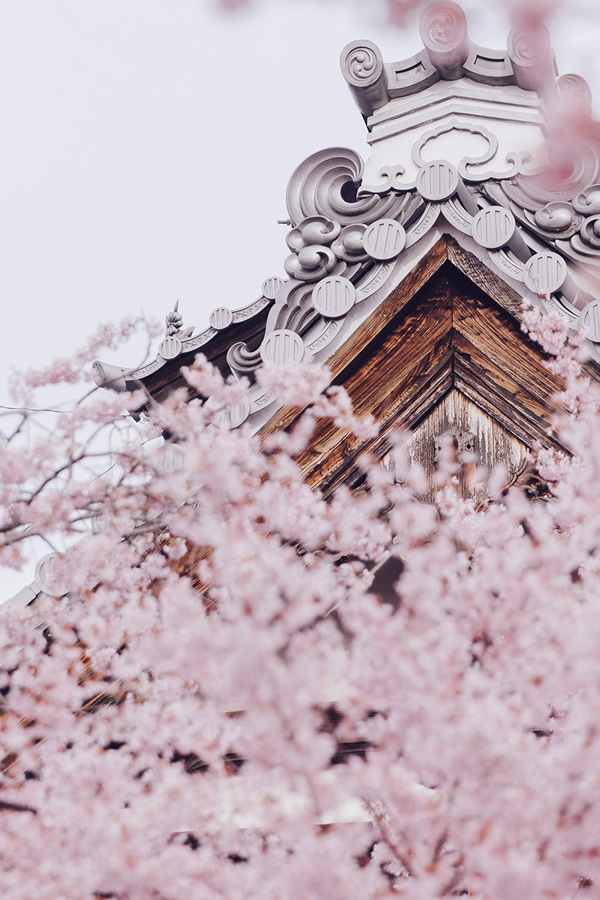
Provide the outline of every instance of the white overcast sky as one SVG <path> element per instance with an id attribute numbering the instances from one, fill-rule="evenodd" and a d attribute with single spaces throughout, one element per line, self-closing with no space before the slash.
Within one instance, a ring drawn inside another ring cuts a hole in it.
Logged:
<path id="1" fill-rule="evenodd" d="M 389 62 L 409 56 L 421 48 L 415 14 L 402 31 L 386 26 L 375 4 L 351 0 L 256 0 L 249 10 L 225 14 L 210 0 L 0 0 L 0 309 L 0 404 L 8 402 L 5 380 L 9 368 L 39 366 L 78 347 L 98 322 L 140 312 L 162 319 L 178 298 L 186 324 L 203 328 L 215 306 L 241 307 L 255 299 L 266 276 L 283 273 L 286 229 L 276 221 L 286 217 L 285 188 L 292 171 L 308 154 L 328 146 L 349 146 L 366 155 L 365 128 L 339 70 L 338 53 L 349 40 L 368 37 L 378 43 Z M 569 0 L 549 24 L 560 72 L 577 71 L 588 79 L 600 100 L 598 0 Z M 471 38 L 489 47 L 505 46 L 509 24 L 500 0 L 464 0 Z M 137 347 L 103 358 L 131 366 L 140 362 Z"/>
<path id="2" fill-rule="evenodd" d="M 285 214 L 286 181 L 297 164 L 313 151 L 332 145 L 351 146 L 365 154 L 365 128 L 338 68 L 339 51 L 352 38 L 375 39 L 390 62 L 420 50 L 416 16 L 408 19 L 406 31 L 385 27 L 375 5 L 344 0 L 258 0 L 246 12 L 220 14 L 212 0 L 0 0 L 0 295 L 3 314 L 0 386 L 9 365 L 33 366 L 76 348 L 100 320 L 117 319 L 129 312 L 163 318 L 178 297 L 186 323 L 204 327 L 214 306 L 243 307 L 258 296 L 265 276 L 283 273 L 285 227 L 276 224 Z M 549 25 L 561 72 L 576 70 L 588 78 L 600 98 L 598 0 L 571 0 Z M 488 46 L 504 46 L 508 25 L 501 3 L 465 0 L 471 37 Z M 130 351 L 117 360 L 124 365 L 137 364 Z"/>

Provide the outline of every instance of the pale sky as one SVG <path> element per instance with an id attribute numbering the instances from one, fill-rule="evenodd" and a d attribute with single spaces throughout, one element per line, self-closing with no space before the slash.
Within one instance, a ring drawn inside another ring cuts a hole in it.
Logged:
<path id="1" fill-rule="evenodd" d="M 339 52 L 350 39 L 369 38 L 381 47 L 385 61 L 396 61 L 420 50 L 416 15 L 409 18 L 404 32 L 385 25 L 376 5 L 343 0 L 256 0 L 250 11 L 220 14 L 211 0 L 0 0 L 0 295 L 4 316 L 0 360 L 0 404 L 9 400 L 4 385 L 9 366 L 34 367 L 77 348 L 98 322 L 140 312 L 162 320 L 177 298 L 186 324 L 205 328 L 210 311 L 217 306 L 241 307 L 258 297 L 265 277 L 283 273 L 286 228 L 276 221 L 286 217 L 285 188 L 293 169 L 310 153 L 329 146 L 349 146 L 366 155 L 366 129 L 339 70 Z M 575 71 L 587 78 L 600 101 L 598 0 L 571 0 L 549 24 L 560 72 Z M 504 46 L 509 25 L 501 3 L 464 0 L 471 38 L 492 48 Z M 135 347 L 108 359 L 129 367 L 140 362 Z"/>

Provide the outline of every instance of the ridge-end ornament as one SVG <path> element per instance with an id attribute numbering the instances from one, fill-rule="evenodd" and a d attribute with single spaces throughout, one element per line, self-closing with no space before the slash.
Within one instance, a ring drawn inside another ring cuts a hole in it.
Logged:
<path id="1" fill-rule="evenodd" d="M 555 75 L 555 68 L 554 55 L 551 48 L 549 34 L 544 25 L 540 24 L 536 28 L 520 29 L 512 29 L 508 35 L 507 46 L 508 55 L 512 65 L 517 85 L 524 90 L 540 91 L 554 83 Z"/>
<path id="2" fill-rule="evenodd" d="M 580 108 L 584 111 L 590 113 L 592 105 L 592 93 L 588 83 L 584 78 L 577 74 L 573 73 L 568 73 L 559 77 L 556 84 L 557 89 L 560 95 L 564 97 L 571 103 L 579 104 Z"/>
<path id="3" fill-rule="evenodd" d="M 356 297 L 356 290 L 353 284 L 348 279 L 341 276 L 333 276 L 324 279 L 314 288 L 312 297 L 314 308 L 326 318 L 339 318 L 347 314 L 355 303 Z"/>
<path id="4" fill-rule="evenodd" d="M 466 17 L 463 9 L 451 0 L 439 0 L 428 5 L 422 13 L 419 25 L 420 35 L 430 60 L 444 78 L 450 80 L 458 78 L 462 75 L 462 67 L 468 58 L 470 46 Z"/>
<path id="5" fill-rule="evenodd" d="M 544 295 L 553 293 L 561 288 L 567 276 L 567 267 L 563 258 L 553 251 L 543 251 L 532 256 L 524 266 L 524 283 L 533 292 L 539 295 Z"/>
<path id="6" fill-rule="evenodd" d="M 364 236 L 364 249 L 373 259 L 383 262 L 396 258 L 403 250 L 406 245 L 406 231 L 400 223 L 393 219 L 383 219 L 375 222 L 366 229 Z"/>
<path id="7" fill-rule="evenodd" d="M 389 99 L 385 69 L 382 54 L 376 44 L 367 40 L 359 40 L 350 43 L 344 47 L 340 55 L 340 65 L 342 73 L 349 86 L 362 113 L 367 116 L 372 114 L 375 109 L 385 104 Z"/>
<path id="8" fill-rule="evenodd" d="M 287 329 L 278 329 L 270 333 L 264 341 L 260 349 L 260 354 L 264 362 L 278 365 L 288 363 L 298 363 L 303 359 L 305 351 L 304 344 L 301 338 L 297 333 Z"/>
<path id="9" fill-rule="evenodd" d="M 516 223 L 514 216 L 510 211 L 500 206 L 491 206 L 481 210 L 475 215 L 472 225 L 472 234 L 479 245 L 487 249 L 499 249 L 507 244 L 515 233 Z"/>

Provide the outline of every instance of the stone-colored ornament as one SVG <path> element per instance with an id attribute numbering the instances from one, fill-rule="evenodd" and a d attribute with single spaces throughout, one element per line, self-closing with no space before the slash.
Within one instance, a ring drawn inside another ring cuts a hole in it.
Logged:
<path id="1" fill-rule="evenodd" d="M 469 43 L 466 18 L 462 9 L 451 0 L 442 0 L 442 2 L 434 2 L 429 4 L 421 15 L 419 29 L 421 38 L 431 61 L 444 78 L 452 80 L 461 76 L 463 64 L 467 61 L 469 51 Z"/>
<path id="2" fill-rule="evenodd" d="M 250 401 L 248 397 L 244 397 L 240 402 L 227 404 L 223 408 L 215 418 L 215 423 L 221 428 L 228 429 L 235 429 L 244 423 L 250 414 Z"/>
<path id="3" fill-rule="evenodd" d="M 559 290 L 562 286 L 567 275 L 567 267 L 563 258 L 556 253 L 549 251 L 543 251 L 532 256 L 527 262 L 524 268 L 524 281 L 527 287 L 533 292 L 540 295 L 549 294 Z"/>
<path id="4" fill-rule="evenodd" d="M 58 598 L 64 596 L 68 591 L 68 587 L 56 574 L 56 561 L 61 557 L 56 553 L 49 553 L 40 559 L 36 565 L 34 578 L 41 591 L 51 596 Z"/>
<path id="5" fill-rule="evenodd" d="M 265 298 L 269 300 L 275 300 L 280 289 L 283 284 L 283 280 L 276 276 L 271 276 L 264 281 L 262 287 L 262 293 Z"/>
<path id="6" fill-rule="evenodd" d="M 233 315 L 232 311 L 225 307 L 219 307 L 212 311 L 209 317 L 209 322 L 211 326 L 217 330 L 222 330 L 230 326 L 233 321 Z"/>
<path id="7" fill-rule="evenodd" d="M 459 173 L 453 165 L 443 160 L 437 160 L 425 164 L 419 171 L 416 184 L 418 191 L 426 201 L 439 202 L 449 199 L 457 191 L 459 184 Z"/>
<path id="8" fill-rule="evenodd" d="M 525 90 L 542 90 L 545 85 L 554 81 L 554 57 L 550 47 L 550 41 L 548 31 L 541 23 L 536 28 L 518 29 L 512 29 L 508 35 L 507 44 L 508 56 L 512 64 L 515 79 L 518 86 Z"/>
<path id="9" fill-rule="evenodd" d="M 176 358 L 182 351 L 182 345 L 180 340 L 173 336 L 165 338 L 160 344 L 158 350 L 161 357 L 166 360 L 170 360 Z"/>
<path id="10" fill-rule="evenodd" d="M 402 251 L 406 244 L 406 232 L 402 225 L 394 219 L 385 218 L 371 224 L 364 234 L 364 247 L 367 253 L 375 260 L 383 262 L 397 257 Z"/>
<path id="11" fill-rule="evenodd" d="M 577 74 L 570 73 L 561 76 L 557 79 L 556 86 L 560 95 L 572 103 L 576 104 L 586 112 L 590 112 L 592 103 L 592 93 L 586 80 Z"/>
<path id="12" fill-rule="evenodd" d="M 261 348 L 261 356 L 264 362 L 272 363 L 277 365 L 292 362 L 296 363 L 301 361 L 304 356 L 304 345 L 301 338 L 297 333 L 287 329 L 279 329 L 272 332 L 265 340 Z"/>
<path id="13" fill-rule="evenodd" d="M 185 455 L 183 449 L 176 444 L 168 442 L 161 449 L 159 456 L 159 465 L 162 471 L 167 474 L 174 473 L 180 473 L 184 471 L 185 465 Z"/>
<path id="14" fill-rule="evenodd" d="M 576 211 L 587 216 L 593 216 L 600 213 L 600 184 L 595 183 L 588 186 L 573 198 L 573 206 Z"/>
<path id="15" fill-rule="evenodd" d="M 474 218 L 472 226 L 473 236 L 479 245 L 487 249 L 499 249 L 507 244 L 515 233 L 516 223 L 513 214 L 508 210 L 499 206 L 492 206 L 479 211 Z"/>
<path id="16" fill-rule="evenodd" d="M 576 217 L 575 211 L 571 204 L 565 201 L 550 201 L 534 213 L 534 221 L 538 228 L 555 233 L 565 232 L 572 228 L 573 222 Z"/>
<path id="17" fill-rule="evenodd" d="M 587 337 L 594 342 L 600 342 L 600 300 L 593 300 L 584 307 L 580 317 L 581 324 L 587 329 Z"/>
<path id="18" fill-rule="evenodd" d="M 345 315 L 354 305 L 356 298 L 356 290 L 353 284 L 346 278 L 339 276 L 333 276 L 324 279 L 315 286 L 313 293 L 313 304 L 316 310 L 326 317 L 331 318 L 338 318 Z"/>
<path id="19" fill-rule="evenodd" d="M 340 65 L 344 76 L 350 87 L 363 114 L 370 115 L 374 108 L 387 102 L 388 98 L 386 73 L 381 52 L 375 44 L 368 40 L 352 41 L 342 51 L 340 58 Z"/>

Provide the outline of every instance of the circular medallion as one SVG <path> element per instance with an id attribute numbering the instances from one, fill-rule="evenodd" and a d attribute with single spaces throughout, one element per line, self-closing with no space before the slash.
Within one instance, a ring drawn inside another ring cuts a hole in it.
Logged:
<path id="1" fill-rule="evenodd" d="M 179 473 L 183 471 L 185 467 L 185 454 L 181 447 L 168 441 L 161 449 L 159 453 L 159 465 L 163 472 L 168 473 Z"/>
<path id="2" fill-rule="evenodd" d="M 224 429 L 233 429 L 239 427 L 248 418 L 250 411 L 250 402 L 248 397 L 244 397 L 240 402 L 227 404 L 223 408 L 218 414 L 215 419 L 215 424 Z"/>
<path id="3" fill-rule="evenodd" d="M 487 249 L 499 249 L 506 245 L 515 232 L 516 224 L 513 214 L 502 206 L 493 206 L 481 210 L 475 215 L 472 225 L 473 236 L 479 245 Z"/>
<path id="4" fill-rule="evenodd" d="M 173 336 L 164 339 L 159 345 L 158 352 L 163 359 L 168 360 L 176 358 L 182 352 L 182 346 L 181 341 L 177 338 Z"/>
<path id="5" fill-rule="evenodd" d="M 35 569 L 35 580 L 42 591 L 50 596 L 58 598 L 64 596 L 68 591 L 67 585 L 56 576 L 55 568 L 55 561 L 60 558 L 59 554 L 53 552 L 46 555 L 39 560 Z"/>
<path id="6" fill-rule="evenodd" d="M 567 267 L 564 259 L 555 252 L 545 251 L 533 255 L 526 263 L 524 269 L 524 282 L 531 291 L 539 295 L 543 295 L 553 293 L 561 288 L 567 275 Z"/>
<path id="7" fill-rule="evenodd" d="M 406 243 L 406 233 L 402 225 L 393 219 L 383 218 L 370 225 L 365 232 L 363 241 L 365 251 L 374 259 L 378 261 L 385 261 L 393 259 L 401 253 Z"/>
<path id="8" fill-rule="evenodd" d="M 417 176 L 416 186 L 423 199 L 434 202 L 440 202 L 450 198 L 458 190 L 459 180 L 458 172 L 452 164 L 442 160 L 436 160 L 425 164 L 420 170 Z"/>
<path id="9" fill-rule="evenodd" d="M 224 307 L 220 307 L 215 309 L 210 313 L 209 320 L 210 325 L 217 330 L 222 330 L 228 327 L 233 321 L 233 315 L 232 311 Z"/>
<path id="10" fill-rule="evenodd" d="M 356 297 L 356 291 L 354 285 L 346 278 L 339 276 L 332 276 L 321 280 L 314 289 L 312 297 L 314 308 L 324 316 L 330 318 L 338 318 L 346 314 L 354 305 Z"/>
<path id="11" fill-rule="evenodd" d="M 297 333 L 287 329 L 280 329 L 274 331 L 267 336 L 262 345 L 260 351 L 263 361 L 272 363 L 277 365 L 292 362 L 296 363 L 301 361 L 304 356 L 304 345 L 301 338 Z"/>
<path id="12" fill-rule="evenodd" d="M 587 336 L 591 341 L 600 342 L 600 300 L 593 300 L 585 306 L 580 316 L 580 322 L 587 330 Z"/>
<path id="13" fill-rule="evenodd" d="M 262 289 L 262 293 L 265 298 L 269 300 L 275 300 L 280 289 L 284 282 L 279 277 L 273 276 L 268 278 L 263 282 Z"/>

